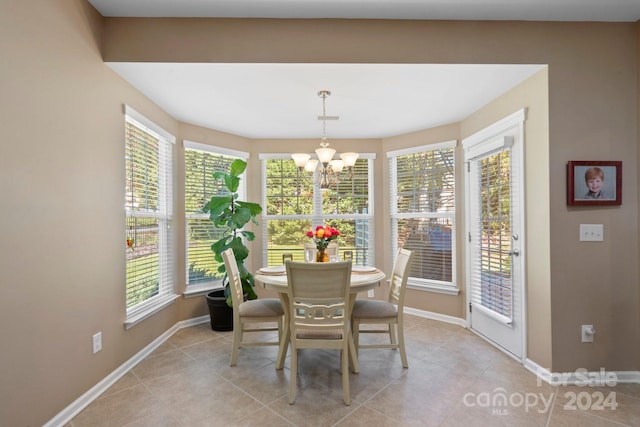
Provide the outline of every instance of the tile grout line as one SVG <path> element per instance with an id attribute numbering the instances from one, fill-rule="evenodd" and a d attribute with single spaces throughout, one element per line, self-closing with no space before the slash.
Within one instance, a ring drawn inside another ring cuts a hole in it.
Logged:
<path id="1" fill-rule="evenodd" d="M 556 399 L 557 401 L 558 391 L 559 391 L 556 387 L 551 405 L 550 404 L 550 409 L 548 414 L 547 415 L 547 420 L 545 424 L 545 427 L 550 427 L 550 424 L 555 405 Z"/>

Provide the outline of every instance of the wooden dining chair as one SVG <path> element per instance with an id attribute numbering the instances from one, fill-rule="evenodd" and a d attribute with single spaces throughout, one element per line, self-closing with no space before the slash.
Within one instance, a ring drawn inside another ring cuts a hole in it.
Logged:
<path id="1" fill-rule="evenodd" d="M 282 256 L 282 260 L 283 264 L 288 260 L 293 260 L 293 254 L 289 253 L 283 253 Z"/>
<path id="2" fill-rule="evenodd" d="M 351 271 L 351 262 L 317 263 L 286 262 L 290 320 L 289 324 L 291 336 L 291 367 L 289 397 L 289 404 L 295 403 L 298 366 L 298 349 L 341 349 L 341 371 L 344 401 L 346 405 L 350 405 L 348 360 L 349 332 L 349 306 Z"/>
<path id="3" fill-rule="evenodd" d="M 386 348 L 399 349 L 403 367 L 408 369 L 404 338 L 403 310 L 406 286 L 409 273 L 409 268 L 413 258 L 413 252 L 400 248 L 397 253 L 390 282 L 387 301 L 375 300 L 355 300 L 351 320 L 353 338 L 357 355 L 360 348 Z M 372 344 L 359 344 L 359 334 L 382 333 L 389 335 L 389 344 L 384 343 Z M 386 324 L 384 329 L 360 329 L 361 324 Z"/>
<path id="4" fill-rule="evenodd" d="M 236 365 L 240 347 L 265 346 L 279 346 L 282 337 L 284 324 L 284 311 L 280 300 L 276 298 L 267 298 L 244 301 L 242 285 L 238 266 L 232 249 L 230 248 L 221 253 L 224 261 L 231 288 L 233 305 L 233 339 L 230 366 Z M 244 333 L 270 332 L 278 331 L 278 341 L 244 341 Z M 257 323 L 266 323 L 271 325 L 264 327 L 246 327 Z"/>

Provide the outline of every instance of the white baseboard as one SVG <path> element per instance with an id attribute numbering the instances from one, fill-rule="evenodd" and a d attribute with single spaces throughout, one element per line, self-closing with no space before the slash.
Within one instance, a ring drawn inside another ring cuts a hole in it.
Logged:
<path id="1" fill-rule="evenodd" d="M 203 316 L 178 322 L 172 327 L 157 338 L 116 369 L 110 374 L 77 399 L 43 426 L 44 427 L 58 427 L 66 425 L 69 421 L 79 413 L 102 394 L 110 387 L 162 344 L 176 332 L 183 328 L 188 327 L 207 322 L 210 318 L 208 315 Z"/>
<path id="2" fill-rule="evenodd" d="M 437 313 L 421 310 L 404 306 L 404 313 L 415 315 L 421 317 L 444 322 L 457 325 L 463 327 L 467 328 L 467 323 L 466 319 L 456 317 Z"/>

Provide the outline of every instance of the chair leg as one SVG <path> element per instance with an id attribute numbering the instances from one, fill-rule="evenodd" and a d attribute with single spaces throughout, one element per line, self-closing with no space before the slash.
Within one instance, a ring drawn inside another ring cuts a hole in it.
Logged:
<path id="1" fill-rule="evenodd" d="M 359 348 L 359 334 L 360 322 L 357 320 L 353 320 L 352 323 L 352 335 L 355 349 L 356 357 L 358 356 Z"/>
<path id="2" fill-rule="evenodd" d="M 396 335 L 396 331 L 394 329 L 394 324 L 390 322 L 389 322 L 387 326 L 388 326 L 389 336 L 390 340 L 390 344 L 395 345 L 397 345 Z"/>
<path id="3" fill-rule="evenodd" d="M 349 332 L 348 343 L 348 357 L 351 364 L 353 373 L 359 373 L 359 363 L 356 348 L 354 344 L 352 332 Z"/>
<path id="4" fill-rule="evenodd" d="M 242 341 L 243 332 L 242 334 L 243 326 L 241 321 L 239 325 L 235 325 L 233 334 L 232 351 L 231 355 L 230 366 L 236 366 L 238 356 L 240 345 Z"/>
<path id="5" fill-rule="evenodd" d="M 278 293 L 285 314 L 280 319 L 280 324 L 278 354 L 276 365 L 276 369 L 281 370 L 283 369 L 287 351 L 290 344 L 290 326 L 289 322 L 290 318 L 289 309 L 289 301 L 287 293 Z"/>
<path id="6" fill-rule="evenodd" d="M 404 330 L 402 318 L 400 318 L 397 324 L 398 345 L 400 350 L 401 359 L 403 368 L 408 368 L 408 364 L 405 347 Z"/>
<path id="7" fill-rule="evenodd" d="M 291 347 L 291 365 L 290 374 L 289 397 L 289 404 L 294 404 L 296 396 L 296 391 L 298 360 L 298 352 L 292 340 Z"/>
<path id="8" fill-rule="evenodd" d="M 348 348 L 343 348 L 341 356 L 341 369 L 343 388 L 343 393 L 345 405 L 350 405 L 351 401 L 350 401 L 349 378 L 349 372 L 348 368 L 349 362 L 348 352 L 349 354 Z M 348 338 L 347 343 L 348 345 Z"/>
<path id="9" fill-rule="evenodd" d="M 288 336 L 289 332 L 288 326 L 284 326 L 285 321 L 281 321 L 280 327 L 279 338 L 278 355 L 276 365 L 276 369 L 282 370 L 284 366 L 284 361 L 286 357 L 287 350 L 290 344 L 290 340 Z"/>

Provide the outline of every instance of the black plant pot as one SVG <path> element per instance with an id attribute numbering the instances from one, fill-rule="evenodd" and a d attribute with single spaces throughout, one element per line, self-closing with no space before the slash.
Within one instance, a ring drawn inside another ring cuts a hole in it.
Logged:
<path id="1" fill-rule="evenodd" d="M 233 309 L 227 305 L 224 293 L 224 289 L 218 289 L 207 294 L 206 297 L 209 309 L 212 329 L 216 331 L 229 331 L 233 330 Z"/>

